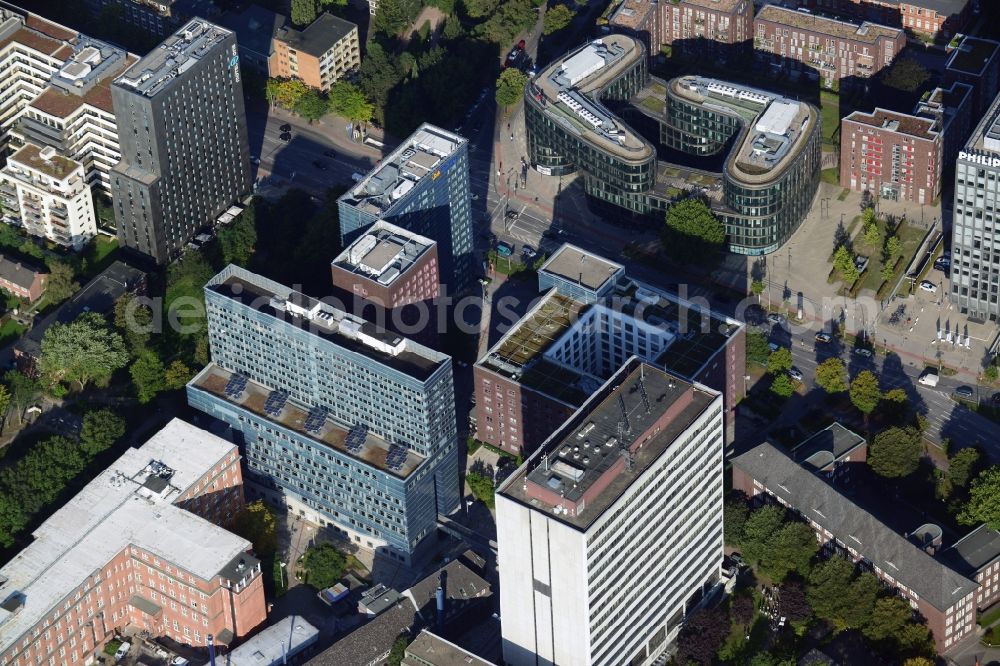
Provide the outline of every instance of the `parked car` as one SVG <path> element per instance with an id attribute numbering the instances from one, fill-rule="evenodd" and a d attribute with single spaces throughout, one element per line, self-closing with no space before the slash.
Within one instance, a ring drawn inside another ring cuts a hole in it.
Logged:
<path id="1" fill-rule="evenodd" d="M 831 342 L 832 338 L 830 334 L 824 332 L 820 332 L 815 334 L 815 340 L 820 343 L 827 343 Z"/>
<path id="2" fill-rule="evenodd" d="M 285 142 L 289 142 L 291 139 L 291 133 L 289 132 L 283 132 L 279 137 L 281 141 Z"/>
<path id="3" fill-rule="evenodd" d="M 780 347 L 780 345 L 774 342 L 770 342 L 768 345 L 770 351 L 773 352 L 777 351 Z"/>
<path id="4" fill-rule="evenodd" d="M 739 567 L 745 567 L 746 565 L 745 560 L 741 556 L 740 552 L 734 552 L 729 556 L 731 561 Z"/>
<path id="5" fill-rule="evenodd" d="M 505 242 L 498 242 L 496 248 L 496 252 L 498 256 L 503 257 L 511 257 L 514 252 L 514 248 L 509 244 Z"/>
<path id="6" fill-rule="evenodd" d="M 803 381 L 803 375 L 801 371 L 796 367 L 794 366 L 789 369 L 788 374 L 792 379 L 799 382 Z"/>
<path id="7" fill-rule="evenodd" d="M 776 313 L 771 313 L 767 315 L 767 320 L 771 323 L 775 325 L 781 325 L 785 323 L 785 318 L 783 315 Z"/>
<path id="8" fill-rule="evenodd" d="M 531 259 L 535 258 L 537 256 L 537 252 L 529 245 L 524 245 L 522 248 L 522 253 L 526 258 Z"/>
<path id="9" fill-rule="evenodd" d="M 188 666 L 189 662 L 190 661 L 180 656 L 175 656 L 170 663 L 171 666 Z"/>
<path id="10" fill-rule="evenodd" d="M 869 262 L 869 257 L 862 255 L 857 255 L 855 258 L 855 266 L 858 272 L 862 274 L 868 266 Z"/>
<path id="11" fill-rule="evenodd" d="M 336 158 L 337 154 L 334 150 L 330 149 L 327 149 L 323 151 L 323 155 L 330 158 Z"/>
<path id="12" fill-rule="evenodd" d="M 320 160 L 314 160 L 312 163 L 313 167 L 321 171 L 325 171 L 329 168 L 325 163 Z"/>
<path id="13" fill-rule="evenodd" d="M 970 387 L 965 385 L 957 387 L 954 391 L 955 395 L 961 398 L 966 399 L 972 399 L 974 395 L 974 390 Z"/>
<path id="14" fill-rule="evenodd" d="M 853 353 L 858 356 L 864 358 L 870 358 L 873 356 L 873 352 L 867 348 L 860 347 L 854 349 Z"/>
<path id="15" fill-rule="evenodd" d="M 122 642 L 115 654 L 115 660 L 120 661 L 129 654 L 131 647 L 131 643 L 127 642 Z"/>
<path id="16" fill-rule="evenodd" d="M 920 284 L 920 289 L 932 293 L 936 293 L 937 289 L 937 285 L 932 282 L 928 280 L 923 280 Z"/>
<path id="17" fill-rule="evenodd" d="M 292 128 L 290 124 L 288 123 L 283 123 L 279 128 L 282 133 L 290 132 Z"/>
<path id="18" fill-rule="evenodd" d="M 917 379 L 919 384 L 931 387 L 936 387 L 939 380 L 939 376 L 936 371 L 932 369 L 928 369 Z"/>

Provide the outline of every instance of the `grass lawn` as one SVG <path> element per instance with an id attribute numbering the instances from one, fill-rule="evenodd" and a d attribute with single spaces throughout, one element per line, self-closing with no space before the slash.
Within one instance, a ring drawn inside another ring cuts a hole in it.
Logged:
<path id="1" fill-rule="evenodd" d="M 870 253 L 871 262 L 864 278 L 864 283 L 861 288 L 867 288 L 877 291 L 883 282 L 894 285 L 902 272 L 906 269 L 919 247 L 921 240 L 925 234 L 925 230 L 905 225 L 901 225 L 898 231 L 902 248 L 902 259 L 898 264 L 891 278 L 887 281 L 883 281 L 881 274 L 882 267 L 881 254 L 881 241 L 878 248 L 873 249 L 864 244 L 859 236 L 857 245 L 864 248 L 864 253 Z M 884 238 L 884 231 L 880 238 Z"/>
<path id="2" fill-rule="evenodd" d="M 977 622 L 980 626 L 987 627 L 992 623 L 1000 620 L 1000 605 L 996 605 L 993 609 L 986 613 L 980 614 L 977 618 Z"/>
<path id="3" fill-rule="evenodd" d="M 0 326 L 0 346 L 3 346 L 20 337 L 27 329 L 12 319 L 10 319 Z"/>
<path id="4" fill-rule="evenodd" d="M 118 248 L 118 240 L 114 238 L 110 238 L 102 235 L 95 236 L 93 248 L 88 257 L 93 265 L 98 268 L 93 272 L 98 273 L 113 261 L 112 255 Z"/>
<path id="5" fill-rule="evenodd" d="M 842 117 L 841 112 L 841 103 L 840 96 L 831 92 L 825 91 L 821 91 L 820 95 L 823 143 L 829 147 L 835 146 L 839 138 L 840 121 Z"/>
<path id="6" fill-rule="evenodd" d="M 499 257 L 496 252 L 491 250 L 489 253 L 489 263 L 493 264 L 497 273 L 505 275 L 512 276 L 530 270 L 526 264 L 520 262 L 514 257 Z"/>
<path id="7" fill-rule="evenodd" d="M 653 96 L 644 97 L 640 102 L 641 106 L 642 106 L 653 113 L 662 113 L 664 104 L 663 101 Z"/>
<path id="8" fill-rule="evenodd" d="M 986 645 L 991 646 L 995 646 L 1000 645 L 1000 626 L 996 626 L 991 629 L 982 637 L 981 642 Z"/>
<path id="9" fill-rule="evenodd" d="M 835 167 L 831 168 L 821 170 L 821 178 L 822 182 L 836 185 L 839 184 L 839 169 Z"/>

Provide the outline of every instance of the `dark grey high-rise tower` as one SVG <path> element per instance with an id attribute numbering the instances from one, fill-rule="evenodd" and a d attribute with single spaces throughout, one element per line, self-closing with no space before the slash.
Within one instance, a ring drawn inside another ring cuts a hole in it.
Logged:
<path id="1" fill-rule="evenodd" d="M 235 33 L 201 19 L 193 19 L 121 75 L 111 87 L 122 158 L 110 174 L 120 244 L 164 264 L 177 256 L 198 228 L 208 224 L 251 189 L 251 182 L 245 113 Z"/>

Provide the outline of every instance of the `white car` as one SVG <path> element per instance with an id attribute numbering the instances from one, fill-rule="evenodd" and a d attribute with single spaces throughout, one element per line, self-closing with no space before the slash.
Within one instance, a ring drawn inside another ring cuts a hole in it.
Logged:
<path id="1" fill-rule="evenodd" d="M 865 358 L 871 358 L 873 354 L 871 350 L 866 348 L 855 348 L 853 352 L 856 355 Z"/>
<path id="2" fill-rule="evenodd" d="M 132 645 L 128 642 L 122 642 L 115 654 L 115 662 L 120 661 L 129 654 Z"/>
<path id="3" fill-rule="evenodd" d="M 932 282 L 928 280 L 923 280 L 920 284 L 920 289 L 932 293 L 936 293 L 937 289 L 937 285 Z"/>
<path id="4" fill-rule="evenodd" d="M 803 375 L 801 371 L 797 368 L 793 366 L 793 367 L 789 369 L 788 374 L 793 380 L 800 382 L 803 380 Z"/>

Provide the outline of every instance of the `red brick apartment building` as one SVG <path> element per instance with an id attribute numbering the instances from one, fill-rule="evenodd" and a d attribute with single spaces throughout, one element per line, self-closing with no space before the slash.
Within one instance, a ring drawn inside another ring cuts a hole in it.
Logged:
<path id="1" fill-rule="evenodd" d="M 656 56 L 665 44 L 677 49 L 686 56 L 705 55 L 726 59 L 748 53 L 748 46 L 752 36 L 753 14 L 753 0 L 667 0 L 656 3 L 652 0 L 623 0 L 609 16 L 608 22 L 611 27 L 641 38 L 648 45 L 650 56 Z"/>
<path id="2" fill-rule="evenodd" d="M 846 78 L 868 79 L 890 65 L 907 43 L 904 30 L 867 22 L 858 24 L 771 5 L 764 5 L 754 20 L 754 45 L 756 57 L 774 67 L 793 72 L 815 73 L 825 88 L 833 88 Z"/>
<path id="3" fill-rule="evenodd" d="M 223 529 L 243 506 L 243 488 L 239 454 L 233 444 L 175 418 L 141 447 L 130 449 L 34 531 L 32 542 L 0 570 L 0 663 L 13 666 L 91 663 L 94 655 L 118 632 L 129 626 L 191 646 L 204 646 L 211 634 L 217 643 L 226 644 L 246 635 L 265 620 L 266 613 L 260 565 L 250 552 L 251 543 Z"/>
<path id="4" fill-rule="evenodd" d="M 991 581 L 990 595 L 997 594 L 995 574 L 1000 553 L 1000 535 L 982 533 L 963 545 L 961 541 L 938 557 L 934 557 L 940 542 L 941 529 L 933 525 L 923 525 L 909 535 L 899 534 L 840 492 L 836 485 L 821 477 L 807 461 L 799 463 L 769 443 L 764 443 L 733 459 L 733 487 L 757 501 L 774 501 L 798 513 L 815 531 L 827 554 L 839 553 L 874 573 L 885 585 L 895 588 L 927 622 L 939 651 L 944 651 L 965 640 L 975 640 L 976 610 L 984 596 L 983 584 L 963 573 L 978 570 L 977 578 L 988 577 Z M 952 563 L 975 550 L 979 539 L 987 539 L 995 549 L 990 557 L 977 555 L 960 569 L 953 568 Z"/>
<path id="5" fill-rule="evenodd" d="M 972 14 L 971 0 L 812 0 L 805 5 L 811 8 L 875 21 L 893 26 L 899 26 L 911 32 L 931 36 L 949 39 L 964 28 Z"/>
<path id="6" fill-rule="evenodd" d="M 840 184 L 856 192 L 868 191 L 884 199 L 911 202 L 918 204 L 931 204 L 941 192 L 943 135 L 935 118 L 927 118 L 876 108 L 872 113 L 854 112 L 841 120 Z"/>

